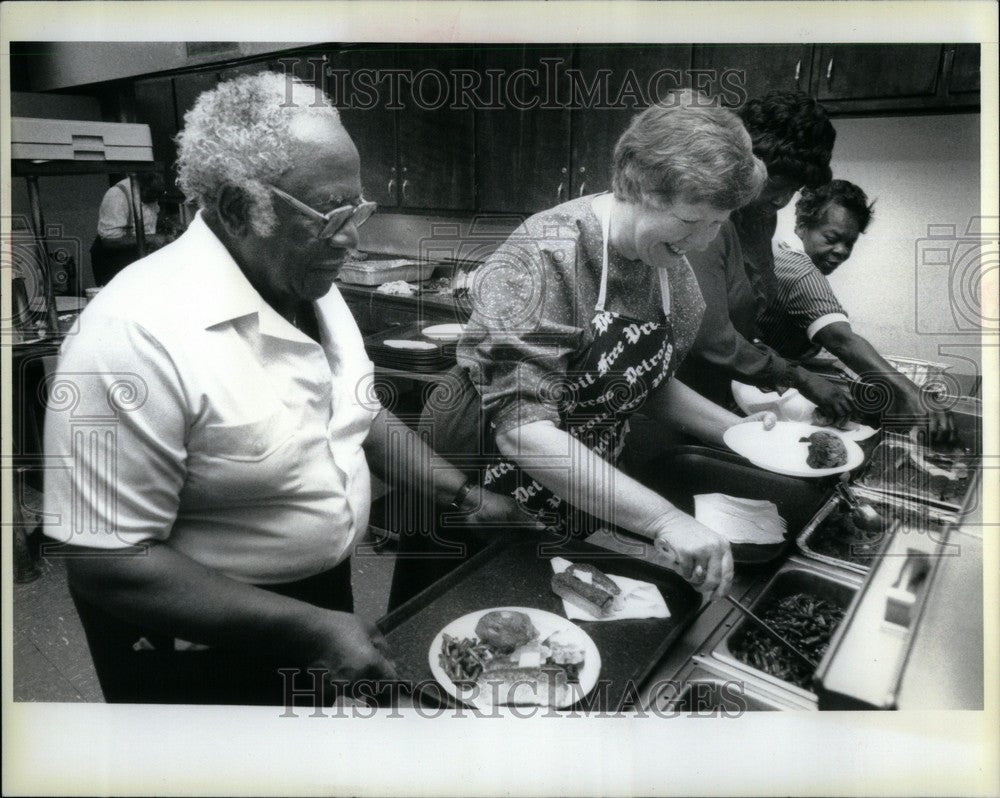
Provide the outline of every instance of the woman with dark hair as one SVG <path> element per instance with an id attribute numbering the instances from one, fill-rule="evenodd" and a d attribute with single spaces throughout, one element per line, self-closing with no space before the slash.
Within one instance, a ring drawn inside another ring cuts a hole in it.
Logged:
<path id="1" fill-rule="evenodd" d="M 822 106 L 803 93 L 776 92 L 747 102 L 739 113 L 752 140 L 754 152 L 767 166 L 768 178 L 764 188 L 755 200 L 734 213 L 716 241 L 704 251 L 689 258 L 707 305 L 706 317 L 689 357 L 679 371 L 679 378 L 714 402 L 731 403 L 730 386 L 732 379 L 768 390 L 796 388 L 832 418 L 845 419 L 851 411 L 850 397 L 843 389 L 789 361 L 758 341 L 757 312 L 767 306 L 775 290 L 771 242 L 776 226 L 777 214 L 803 185 L 819 185 L 829 181 L 832 150 L 836 134 Z"/>
<path id="2" fill-rule="evenodd" d="M 886 385 L 893 393 L 894 412 L 928 424 L 932 440 L 947 443 L 954 435 L 953 421 L 948 414 L 930 409 L 919 387 L 891 366 L 866 339 L 854 331 L 827 278 L 850 257 L 860 235 L 865 233 L 873 217 L 872 206 L 862 188 L 846 180 L 834 180 L 815 189 L 804 189 L 796 206 L 796 234 L 801 241 L 801 248 L 785 242 L 775 242 L 774 249 L 776 290 L 769 304 L 758 316 L 758 324 L 763 341 L 787 358 L 811 357 L 824 348 L 861 376 Z"/>
<path id="3" fill-rule="evenodd" d="M 765 166 L 752 154 L 751 141 L 738 118 L 690 91 L 637 114 L 614 148 L 613 193 L 581 197 L 531 217 L 473 274 L 473 315 L 459 346 L 451 403 L 430 397 L 425 417 L 436 449 L 444 455 L 462 454 L 479 462 L 468 473 L 490 491 L 513 496 L 525 510 L 565 537 L 597 530 L 592 524 L 613 524 L 653 541 L 681 575 L 709 596 L 725 595 L 732 580 L 733 560 L 726 540 L 616 468 L 633 413 L 641 407 L 658 420 L 720 445 L 726 428 L 746 420 L 704 399 L 671 377 L 697 335 L 704 305 L 685 254 L 708 246 L 732 210 L 754 199 L 765 181 Z M 459 563 L 438 554 L 435 573 L 423 562 L 410 560 L 398 568 L 393 603 L 404 597 L 399 578 L 406 577 L 410 594 L 419 587 L 418 570 L 426 583 Z"/>

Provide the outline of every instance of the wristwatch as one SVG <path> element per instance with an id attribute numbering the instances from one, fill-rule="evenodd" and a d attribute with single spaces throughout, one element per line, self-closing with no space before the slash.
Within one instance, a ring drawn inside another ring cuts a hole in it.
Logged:
<path id="1" fill-rule="evenodd" d="M 459 489 L 448 506 L 451 509 L 458 511 L 462 511 L 462 506 L 469 494 L 475 486 L 474 482 L 467 478 L 466 480 Z"/>

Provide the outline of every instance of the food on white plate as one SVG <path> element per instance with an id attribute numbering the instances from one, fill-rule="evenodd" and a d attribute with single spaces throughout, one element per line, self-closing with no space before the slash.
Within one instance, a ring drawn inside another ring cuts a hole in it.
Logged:
<path id="1" fill-rule="evenodd" d="M 538 633 L 528 616 L 521 612 L 510 610 L 497 610 L 486 613 L 476 625 L 475 632 L 482 642 L 498 653 L 505 654 L 538 638 Z"/>
<path id="2" fill-rule="evenodd" d="M 436 350 L 438 347 L 434 344 L 429 342 L 399 339 L 388 339 L 383 341 L 383 345 L 387 346 L 391 348 L 413 350 Z"/>
<path id="3" fill-rule="evenodd" d="M 566 669 L 570 682 L 578 681 L 580 670 L 583 666 L 585 657 L 584 649 L 576 642 L 572 640 L 565 630 L 553 632 L 543 643 L 549 650 L 549 657 L 552 663 L 561 666 Z"/>
<path id="4" fill-rule="evenodd" d="M 477 682 L 480 689 L 479 697 L 485 706 L 500 705 L 562 706 L 566 704 L 570 689 L 566 671 L 557 667 L 513 667 L 498 664 L 488 668 Z"/>
<path id="5" fill-rule="evenodd" d="M 609 617 L 615 610 L 620 608 L 624 600 L 618 585 L 594 566 L 587 564 L 574 564 L 562 572 L 553 574 L 551 582 L 552 591 L 571 604 L 597 617 Z"/>
<path id="6" fill-rule="evenodd" d="M 827 427 L 834 426 L 844 431 L 855 431 L 861 427 L 859 423 L 854 421 L 849 418 L 842 420 L 839 424 L 835 424 L 833 419 L 827 416 L 817 407 L 813 412 L 811 422 L 814 425 Z"/>
<path id="7" fill-rule="evenodd" d="M 521 612 L 503 610 L 485 613 L 477 622 L 475 637 L 460 639 L 448 634 L 443 635 L 438 661 L 442 669 L 455 685 L 464 689 L 478 688 L 477 700 L 484 705 L 517 705 L 564 706 L 569 703 L 571 686 L 579 683 L 580 673 L 585 663 L 585 649 L 573 639 L 571 630 L 555 631 L 543 641 L 528 616 Z"/>
<path id="8" fill-rule="evenodd" d="M 799 442 L 809 442 L 807 464 L 810 468 L 821 469 L 839 467 L 847 463 L 848 457 L 847 451 L 843 441 L 839 436 L 824 432 L 815 432 L 806 437 L 801 438 Z"/>
<path id="9" fill-rule="evenodd" d="M 398 295 L 407 296 L 415 294 L 419 291 L 418 287 L 403 280 L 396 280 L 381 284 L 376 290 L 379 293 L 390 295 Z"/>

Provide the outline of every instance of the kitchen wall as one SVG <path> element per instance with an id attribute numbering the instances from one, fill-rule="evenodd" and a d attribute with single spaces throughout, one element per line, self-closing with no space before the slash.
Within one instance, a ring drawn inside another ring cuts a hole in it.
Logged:
<path id="1" fill-rule="evenodd" d="M 978 332 L 972 327 L 977 312 L 981 253 L 977 235 L 965 235 L 980 213 L 980 114 L 953 114 L 949 115 L 878 118 L 836 118 L 837 138 L 833 162 L 834 177 L 855 181 L 875 202 L 874 221 L 855 247 L 853 256 L 833 274 L 830 281 L 856 328 L 881 352 L 951 364 L 955 373 L 977 374 Z M 778 236 L 794 236 L 794 200 L 779 216 Z M 993 257 L 985 262 L 996 264 L 996 223 L 993 219 Z M 992 290 L 996 296 L 996 273 L 994 264 Z"/>

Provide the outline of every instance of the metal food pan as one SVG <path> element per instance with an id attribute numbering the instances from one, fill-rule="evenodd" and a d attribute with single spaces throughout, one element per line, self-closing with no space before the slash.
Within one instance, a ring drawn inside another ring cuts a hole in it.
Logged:
<path id="1" fill-rule="evenodd" d="M 831 601 L 847 611 L 859 589 L 860 583 L 854 576 L 793 561 L 787 564 L 774 576 L 754 603 L 751 609 L 759 616 L 775 603 L 790 595 L 806 593 Z M 713 649 L 712 657 L 740 672 L 747 673 L 766 684 L 777 687 L 807 701 L 816 702 L 817 698 L 814 692 L 768 673 L 744 662 L 733 653 L 734 645 L 756 624 L 741 615 L 732 629 Z"/>
<path id="2" fill-rule="evenodd" d="M 886 431 L 882 440 L 871 456 L 868 466 L 855 482 L 856 486 L 870 493 L 923 504 L 953 513 L 961 512 L 968 492 L 975 482 L 975 477 L 982 465 L 982 427 L 981 406 L 976 400 L 964 398 L 954 400 L 958 403 L 950 410 L 960 447 L 966 452 L 944 455 L 967 471 L 968 477 L 957 484 L 961 491 L 944 498 L 936 489 L 932 479 L 914 466 L 897 471 L 890 469 L 886 472 L 878 467 L 882 457 L 895 444 L 905 447 L 909 445 L 908 437 L 900 432 Z M 931 450 L 931 458 L 937 454 Z"/>
<path id="3" fill-rule="evenodd" d="M 438 265 L 434 263 L 422 263 L 400 259 L 391 260 L 370 260 L 348 263 L 342 266 L 338 276 L 341 282 L 371 287 L 394 281 L 419 282 L 429 279 Z"/>
<path id="4" fill-rule="evenodd" d="M 907 526 L 907 531 L 917 534 L 936 534 L 955 521 L 955 516 L 950 513 L 913 502 L 890 498 L 881 494 L 870 494 L 857 491 L 856 494 L 860 500 L 871 505 L 884 520 L 879 549 L 870 562 L 866 563 L 853 560 L 848 557 L 821 550 L 824 523 L 835 513 L 849 513 L 836 495 L 832 496 L 797 537 L 796 542 L 798 549 L 805 557 L 862 575 L 867 574 L 873 564 L 881 556 L 885 543 L 899 525 Z"/>
<path id="5" fill-rule="evenodd" d="M 745 712 L 799 710 L 816 710 L 816 705 L 754 680 L 745 673 L 731 671 L 717 663 L 707 662 L 697 656 L 678 677 L 655 686 L 648 707 L 655 715 L 700 717 L 735 717 Z"/>

